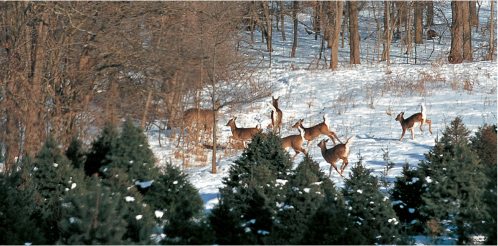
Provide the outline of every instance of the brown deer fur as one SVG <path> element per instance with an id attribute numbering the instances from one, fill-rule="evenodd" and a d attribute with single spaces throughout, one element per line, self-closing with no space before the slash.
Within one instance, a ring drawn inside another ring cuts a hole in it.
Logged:
<path id="1" fill-rule="evenodd" d="M 402 112 L 397 116 L 395 120 L 400 122 L 403 131 L 399 141 L 401 141 L 405 134 L 407 129 L 411 130 L 412 140 L 414 140 L 414 133 L 415 123 L 420 122 L 420 130 L 423 131 L 422 127 L 424 123 L 428 123 L 429 125 L 429 130 L 432 135 L 431 126 L 431 120 L 424 118 L 425 112 L 425 108 L 422 104 L 422 111 L 421 113 L 417 113 L 413 115 L 408 118 L 404 119 L 404 112 Z"/>
<path id="2" fill-rule="evenodd" d="M 301 153 L 307 154 L 306 150 L 302 148 L 302 145 L 304 141 L 304 129 L 300 127 L 298 129 L 300 133 L 299 135 L 294 135 L 288 136 L 282 139 L 282 147 L 285 149 L 292 148 L 296 152 L 294 156 L 290 159 L 293 160 L 299 153 L 303 152 Z"/>
<path id="3" fill-rule="evenodd" d="M 229 143 L 231 143 L 231 140 L 239 140 L 243 142 L 244 148 L 246 147 L 245 141 L 251 139 L 259 130 L 257 127 L 253 128 L 238 128 L 236 125 L 235 120 L 238 118 L 234 118 L 230 119 L 226 126 L 230 126 L 232 132 L 232 136 L 229 137 Z"/>
<path id="4" fill-rule="evenodd" d="M 342 173 L 347 166 L 348 164 L 348 157 L 350 153 L 350 146 L 355 137 L 354 135 L 347 140 L 346 144 L 339 144 L 330 149 L 326 149 L 326 142 L 329 140 L 322 140 L 317 146 L 321 148 L 322 155 L 325 160 L 329 163 L 331 164 L 331 166 L 329 172 L 329 178 L 331 175 L 331 171 L 333 166 L 337 172 L 343 177 L 344 177 Z M 336 162 L 340 159 L 344 160 L 341 166 L 341 171 L 339 171 L 336 165 Z"/>
<path id="5" fill-rule="evenodd" d="M 272 105 L 269 105 L 272 107 L 271 118 L 272 122 L 271 124 L 273 128 L 273 130 L 275 133 L 278 127 L 278 129 L 279 135 L 280 133 L 282 122 L 283 114 L 281 110 L 279 109 L 278 104 L 279 96 L 276 100 L 272 95 Z"/>
<path id="6" fill-rule="evenodd" d="M 329 136 L 332 140 L 335 146 L 336 143 L 334 139 L 334 136 L 342 145 L 342 143 L 334 132 L 331 131 L 325 122 L 326 121 L 326 117 L 324 114 L 324 122 L 318 124 L 312 127 L 308 128 L 306 128 L 302 125 L 303 119 L 298 120 L 298 122 L 291 128 L 296 128 L 301 127 L 304 129 L 305 133 L 304 138 L 308 141 L 307 146 L 309 146 L 310 142 L 311 141 L 315 139 L 322 134 Z"/>
<path id="7" fill-rule="evenodd" d="M 195 108 L 191 108 L 184 111 L 182 118 L 183 120 L 183 124 L 182 133 L 182 135 L 185 129 L 191 129 L 194 123 L 198 123 L 196 124 L 201 125 L 204 127 L 204 133 L 206 132 L 210 134 L 211 133 L 214 121 L 213 112 L 212 110 Z"/>

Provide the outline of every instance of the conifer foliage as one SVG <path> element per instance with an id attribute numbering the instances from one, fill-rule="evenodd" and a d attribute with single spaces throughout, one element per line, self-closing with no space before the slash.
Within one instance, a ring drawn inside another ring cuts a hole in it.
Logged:
<path id="1" fill-rule="evenodd" d="M 397 241 L 399 232 L 399 221 L 388 197 L 383 195 L 379 188 L 378 178 L 372 175 L 373 170 L 365 168 L 362 163 L 363 158 L 361 156 L 358 162 L 352 168 L 349 178 L 345 180 L 345 186 L 343 191 L 347 206 L 354 222 L 353 226 L 365 239 L 367 244 L 391 244 Z"/>
<path id="2" fill-rule="evenodd" d="M 476 153 L 470 146 L 469 137 L 470 132 L 462 122 L 462 118 L 456 117 L 445 129 L 441 138 L 426 156 L 427 161 L 422 161 L 419 165 L 424 173 L 427 184 L 427 192 L 424 193 L 423 199 L 426 204 L 422 211 L 433 223 L 450 229 L 453 236 L 458 237 L 458 244 L 470 243 L 470 235 L 475 232 L 479 225 L 486 216 L 487 212 L 482 199 L 484 189 L 487 183 L 487 179 L 482 170 L 482 166 Z"/>

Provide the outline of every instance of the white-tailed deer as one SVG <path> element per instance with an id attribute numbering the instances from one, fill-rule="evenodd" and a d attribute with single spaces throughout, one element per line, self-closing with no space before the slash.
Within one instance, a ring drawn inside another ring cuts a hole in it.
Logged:
<path id="1" fill-rule="evenodd" d="M 182 118 L 183 119 L 182 136 L 182 138 L 185 130 L 185 129 L 189 129 L 189 132 L 192 127 L 193 127 L 194 123 L 197 123 L 198 128 L 201 124 L 203 126 L 204 134 L 207 132 L 209 135 L 211 134 L 214 121 L 213 112 L 212 110 L 195 108 L 191 108 L 184 111 Z"/>
<path id="2" fill-rule="evenodd" d="M 329 140 L 322 140 L 317 146 L 321 148 L 322 155 L 325 160 L 329 163 L 331 164 L 331 166 L 329 172 L 329 178 L 331 175 L 331 171 L 333 166 L 337 172 L 343 177 L 344 177 L 342 173 L 347 166 L 348 164 L 348 157 L 350 153 L 350 146 L 353 141 L 355 138 L 355 136 L 351 136 L 346 142 L 346 144 L 339 144 L 330 149 L 326 149 L 326 142 Z M 341 171 L 339 171 L 337 167 L 335 162 L 336 162 L 340 159 L 344 160 L 341 166 Z"/>
<path id="3" fill-rule="evenodd" d="M 232 136 L 229 137 L 229 142 L 230 144 L 232 139 L 242 141 L 243 143 L 244 148 L 246 148 L 245 140 L 250 140 L 255 134 L 259 132 L 259 131 L 258 127 L 252 128 L 238 128 L 236 125 L 235 121 L 238 117 L 233 117 L 235 118 L 230 119 L 226 126 L 230 126 L 232 132 Z"/>
<path id="4" fill-rule="evenodd" d="M 421 113 L 417 113 L 413 115 L 406 119 L 404 119 L 404 112 L 402 112 L 397 116 L 395 120 L 400 122 L 403 131 L 401 137 L 399 140 L 400 142 L 405 134 L 406 130 L 411 130 L 412 140 L 414 140 L 414 133 L 415 123 L 420 122 L 420 130 L 423 131 L 422 126 L 425 122 L 429 124 L 429 130 L 432 135 L 431 126 L 431 120 L 427 119 L 425 106 L 421 103 L 422 110 L 421 108 Z"/>
<path id="5" fill-rule="evenodd" d="M 271 114 L 271 118 L 272 122 L 271 125 L 273 128 L 273 132 L 276 132 L 277 128 L 278 128 L 279 135 L 280 133 L 281 127 L 283 114 L 281 110 L 279 109 L 278 104 L 279 96 L 276 100 L 272 95 L 272 104 L 266 103 L 269 105 L 272 110 Z"/>
<path id="6" fill-rule="evenodd" d="M 302 125 L 303 119 L 298 120 L 298 122 L 291 128 L 296 128 L 301 127 L 304 129 L 305 133 L 304 138 L 308 141 L 307 146 L 309 146 L 310 142 L 322 134 L 329 136 L 332 140 L 335 146 L 336 143 L 334 139 L 334 136 L 342 145 L 342 143 L 339 139 L 335 133 L 330 130 L 327 115 L 326 113 L 323 117 L 324 121 L 312 127 L 308 128 L 306 128 Z"/>
<path id="7" fill-rule="evenodd" d="M 294 135 L 288 136 L 282 139 L 282 147 L 287 150 L 291 148 L 296 152 L 294 156 L 290 159 L 293 160 L 299 153 L 303 152 L 301 153 L 307 154 L 306 150 L 302 148 L 302 145 L 305 139 L 304 140 L 304 135 L 305 133 L 303 128 L 299 127 L 298 129 L 300 133 L 299 135 Z"/>

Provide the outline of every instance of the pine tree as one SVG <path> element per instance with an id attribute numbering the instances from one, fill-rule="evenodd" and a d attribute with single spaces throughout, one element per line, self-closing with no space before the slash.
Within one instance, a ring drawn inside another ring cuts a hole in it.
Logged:
<path id="1" fill-rule="evenodd" d="M 95 175 L 94 180 L 94 184 L 89 183 L 88 188 L 78 191 L 72 191 L 66 194 L 64 201 L 64 217 L 60 222 L 61 236 L 57 243 L 61 244 L 86 245 L 105 244 L 112 244 L 116 245 L 128 243 L 124 239 L 127 223 L 124 218 L 127 212 L 126 207 L 122 205 L 125 201 L 123 197 L 119 194 L 113 194 L 109 188 L 102 186 L 101 182 Z"/>
<path id="2" fill-rule="evenodd" d="M 83 169 L 84 167 L 85 160 L 85 156 L 83 148 L 82 143 L 77 137 L 73 137 L 73 138 L 68 148 L 65 153 L 66 157 L 70 160 L 74 168 L 81 169 L 79 168 Z"/>
<path id="3" fill-rule="evenodd" d="M 147 139 L 140 128 L 135 126 L 129 117 L 123 124 L 121 133 L 116 142 L 116 146 L 110 149 L 109 153 L 106 157 L 110 169 L 116 168 L 121 169 L 127 174 L 129 179 L 134 183 L 138 181 L 149 181 L 154 179 L 157 177 L 158 171 L 155 165 L 155 159 L 152 151 L 149 147 Z M 104 176 L 108 174 L 105 171 Z"/>
<path id="4" fill-rule="evenodd" d="M 348 179 L 345 180 L 345 186 L 343 192 L 350 213 L 354 222 L 353 227 L 358 230 L 360 234 L 364 236 L 367 244 L 391 244 L 396 242 L 399 232 L 399 222 L 388 197 L 383 195 L 379 188 L 378 179 L 372 175 L 373 170 L 365 168 L 362 163 L 363 158 L 361 156 L 358 162 L 352 168 Z"/>
<path id="5" fill-rule="evenodd" d="M 416 235 L 419 233 L 423 232 L 423 226 L 426 221 L 425 217 L 421 215 L 420 210 L 425 204 L 421 197 L 426 190 L 427 185 L 425 182 L 425 178 L 422 172 L 417 169 L 410 168 L 410 164 L 404 163 L 401 176 L 396 177 L 396 181 L 394 183 L 394 187 L 390 197 L 393 202 L 393 207 L 399 219 L 402 223 L 405 230 L 411 235 Z"/>
<path id="6" fill-rule="evenodd" d="M 496 125 L 491 126 L 486 124 L 484 126 L 479 128 L 474 137 L 470 138 L 472 147 L 476 152 L 480 159 L 483 166 L 483 171 L 486 175 L 488 179 L 488 182 L 485 189 L 483 200 L 486 205 L 488 214 L 483 225 L 482 224 L 484 233 L 487 237 L 485 244 L 490 245 L 497 245 L 497 165 L 497 132 Z"/>
<path id="7" fill-rule="evenodd" d="M 337 192 L 331 180 L 320 170 L 319 165 L 316 161 L 312 160 L 310 156 L 306 155 L 303 160 L 299 164 L 297 168 L 289 178 L 288 182 L 284 186 L 285 192 L 285 201 L 281 204 L 277 215 L 278 223 L 276 223 L 271 243 L 280 244 L 297 244 L 302 238 L 304 231 L 310 219 L 315 213 L 327 194 L 330 196 L 337 195 Z"/>
<path id="8" fill-rule="evenodd" d="M 68 190 L 75 189 L 79 189 L 84 182 L 84 175 L 82 171 L 73 168 L 70 162 L 65 156 L 52 135 L 50 135 L 44 145 L 36 155 L 34 161 L 29 163 L 25 168 L 25 174 L 23 174 L 29 181 L 27 185 L 32 186 L 35 191 L 35 197 L 37 204 L 37 208 L 41 214 L 42 221 L 40 227 L 46 235 L 47 243 L 52 244 L 59 238 L 58 222 L 62 216 L 62 206 L 61 199 Z"/>
<path id="9" fill-rule="evenodd" d="M 37 217 L 35 209 L 34 190 L 27 186 L 23 185 L 23 183 L 20 172 L 15 172 L 9 175 L 0 172 L 0 245 L 21 245 L 26 243 L 41 244 L 46 244 L 45 238 L 39 227 L 38 222 L 35 218 Z"/>
<path id="10" fill-rule="evenodd" d="M 469 236 L 474 233 L 478 225 L 486 215 L 487 211 L 485 211 L 482 197 L 487 180 L 486 176 L 482 172 L 482 166 L 476 153 L 471 149 L 468 137 L 470 132 L 463 124 L 461 118 L 457 117 L 446 127 L 442 137 L 430 151 L 426 156 L 427 161 L 423 161 L 419 164 L 425 175 L 428 189 L 423 196 L 424 202 L 427 204 L 422 211 L 426 216 L 430 217 L 433 224 L 441 224 L 452 231 L 453 236 L 458 237 L 458 244 L 470 243 Z"/>
<path id="11" fill-rule="evenodd" d="M 86 159 L 84 167 L 86 175 L 91 177 L 95 173 L 99 173 L 99 177 L 103 175 L 101 168 L 108 165 L 110 161 L 106 157 L 109 153 L 111 149 L 115 148 L 118 137 L 119 139 L 119 134 L 114 124 L 110 122 L 106 122 L 104 128 L 101 133 L 99 137 L 93 143 L 91 148 L 87 154 L 87 159 Z"/>
<path id="12" fill-rule="evenodd" d="M 277 180 L 287 180 L 292 167 L 289 154 L 282 149 L 281 138 L 272 133 L 267 134 L 257 133 L 240 158 L 236 160 L 229 170 L 229 175 L 222 180 L 224 187 L 220 188 L 220 197 L 219 204 L 212 209 L 212 216 L 210 216 L 210 222 L 217 239 L 216 243 L 243 244 L 263 244 L 270 238 L 278 208 L 276 204 L 282 204 L 284 200 L 283 182 L 277 182 Z M 226 228 L 225 223 L 232 226 L 229 232 L 220 230 Z M 225 221 L 226 217 L 234 219 L 232 221 Z M 220 216 L 228 210 L 230 214 Z"/>
<path id="13" fill-rule="evenodd" d="M 204 223 L 195 221 L 201 219 L 203 208 L 203 201 L 198 191 L 189 181 L 187 175 L 183 173 L 177 168 L 168 163 L 162 170 L 162 172 L 159 176 L 147 189 L 144 196 L 144 201 L 151 206 L 151 208 L 156 214 L 156 221 L 159 225 L 164 226 L 163 233 L 166 234 L 166 242 L 177 244 L 206 244 L 213 243 L 208 230 Z M 206 243 L 202 240 L 208 240 Z"/>

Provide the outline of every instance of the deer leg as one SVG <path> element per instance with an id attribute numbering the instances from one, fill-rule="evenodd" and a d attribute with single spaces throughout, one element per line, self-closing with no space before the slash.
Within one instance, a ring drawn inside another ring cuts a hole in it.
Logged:
<path id="1" fill-rule="evenodd" d="M 348 158 L 346 157 L 344 158 L 343 159 L 343 163 L 341 167 L 341 173 L 343 173 L 344 169 L 347 167 L 348 163 Z"/>
<path id="2" fill-rule="evenodd" d="M 309 147 L 311 140 L 308 140 L 307 143 L 307 147 Z"/>
<path id="3" fill-rule="evenodd" d="M 414 129 L 409 129 L 411 130 L 412 140 L 414 140 Z"/>
<path id="4" fill-rule="evenodd" d="M 333 166 L 337 172 L 343 177 L 344 177 L 340 171 L 338 169 L 335 163 L 333 162 L 332 161 L 331 166 L 329 170 L 329 177 L 331 177 L 331 172 Z"/>
<path id="5" fill-rule="evenodd" d="M 290 159 L 292 160 L 301 152 L 297 151 L 296 151 L 295 155 Z"/>
<path id="6" fill-rule="evenodd" d="M 400 141 L 401 141 L 405 134 L 406 130 L 404 128 L 401 136 L 399 140 Z"/>
<path id="7" fill-rule="evenodd" d="M 335 140 L 331 137 L 333 136 L 342 144 L 343 144 L 338 137 L 334 132 L 330 132 L 330 133 L 329 137 L 333 140 Z M 335 141 L 334 144 L 335 146 Z"/>
<path id="8" fill-rule="evenodd" d="M 431 120 L 427 119 L 424 121 L 429 124 L 429 130 L 432 135 L 431 126 Z"/>

